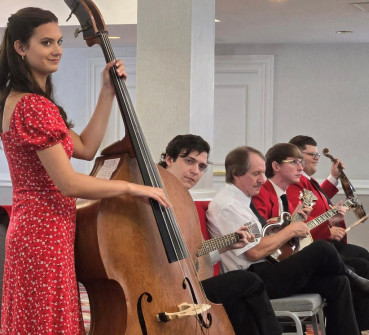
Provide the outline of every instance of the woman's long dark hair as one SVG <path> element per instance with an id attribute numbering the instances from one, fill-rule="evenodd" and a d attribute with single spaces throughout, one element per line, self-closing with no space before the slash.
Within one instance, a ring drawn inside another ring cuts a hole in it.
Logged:
<path id="1" fill-rule="evenodd" d="M 45 91 L 42 90 L 33 76 L 31 71 L 28 66 L 26 61 L 17 53 L 14 47 L 14 42 L 18 40 L 25 45 L 28 45 L 30 39 L 34 33 L 34 30 L 40 25 L 53 22 L 58 23 L 58 19 L 52 12 L 38 8 L 32 7 L 28 7 L 20 10 L 9 17 L 8 22 L 3 35 L 3 39 L 0 48 L 0 133 L 2 130 L 2 122 L 5 102 L 11 90 L 19 92 L 25 92 L 34 93 L 45 97 L 54 103 L 53 92 L 53 87 L 50 74 L 47 78 Z M 62 107 L 57 106 L 62 117 L 68 128 L 72 127 L 72 123 L 69 122 L 66 114 Z"/>

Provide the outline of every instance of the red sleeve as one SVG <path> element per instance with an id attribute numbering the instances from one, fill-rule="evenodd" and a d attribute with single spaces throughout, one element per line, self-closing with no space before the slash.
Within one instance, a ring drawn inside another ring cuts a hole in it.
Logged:
<path id="1" fill-rule="evenodd" d="M 61 116 L 57 107 L 47 99 L 41 96 L 34 94 L 29 94 L 22 99 L 16 109 L 13 124 L 18 135 L 18 139 L 22 146 L 28 146 L 36 151 L 43 150 L 56 144 L 62 141 L 67 134 L 68 130 Z"/>
<path id="2" fill-rule="evenodd" d="M 320 185 L 320 186 L 330 199 L 338 192 L 338 188 L 334 185 L 327 179 Z"/>

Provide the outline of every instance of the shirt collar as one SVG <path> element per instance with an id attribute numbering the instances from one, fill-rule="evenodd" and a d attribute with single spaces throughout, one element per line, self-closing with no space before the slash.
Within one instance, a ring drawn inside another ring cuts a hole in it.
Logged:
<path id="1" fill-rule="evenodd" d="M 311 176 L 308 175 L 303 171 L 302 170 L 302 175 L 309 179 L 310 181 L 311 177 Z"/>
<path id="2" fill-rule="evenodd" d="M 273 186 L 278 198 L 281 198 L 279 197 L 283 194 L 286 194 L 286 192 L 284 191 L 277 185 L 271 180 L 269 179 L 270 182 Z"/>
<path id="3" fill-rule="evenodd" d="M 225 188 L 230 190 L 234 193 L 239 197 L 244 198 L 246 204 L 249 206 L 251 202 L 251 198 L 248 196 L 243 192 L 236 186 L 234 184 L 228 183 L 227 183 L 225 187 Z"/>

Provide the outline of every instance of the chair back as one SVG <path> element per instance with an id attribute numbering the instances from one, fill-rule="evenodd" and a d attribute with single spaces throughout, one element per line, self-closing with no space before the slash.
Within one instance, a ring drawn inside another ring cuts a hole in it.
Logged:
<path id="1" fill-rule="evenodd" d="M 206 212 L 208 208 L 210 201 L 195 201 L 195 203 L 198 214 L 201 227 L 202 234 L 205 240 L 209 240 L 210 239 L 210 235 L 207 228 Z M 220 262 L 218 262 L 213 266 L 214 270 L 214 276 L 216 276 L 220 274 Z"/>

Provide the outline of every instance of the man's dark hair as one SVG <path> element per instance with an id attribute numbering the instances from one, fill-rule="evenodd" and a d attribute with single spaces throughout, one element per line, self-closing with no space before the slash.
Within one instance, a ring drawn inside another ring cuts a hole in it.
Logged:
<path id="1" fill-rule="evenodd" d="M 228 153 L 225 160 L 226 178 L 226 182 L 229 183 L 234 184 L 234 176 L 242 176 L 248 171 L 250 166 L 249 157 L 249 153 L 254 153 L 260 156 L 264 161 L 266 157 L 259 151 L 251 147 L 247 146 L 243 146 L 235 149 Z"/>
<path id="2" fill-rule="evenodd" d="M 201 136 L 189 134 L 184 135 L 178 135 L 170 141 L 166 148 L 165 152 L 162 153 L 160 162 L 158 164 L 163 167 L 167 169 L 167 164 L 165 160 L 167 156 L 171 157 L 175 162 L 179 156 L 184 157 L 188 156 L 191 152 L 196 151 L 200 153 L 205 152 L 209 155 L 210 150 L 210 146 Z"/>
<path id="3" fill-rule="evenodd" d="M 274 161 L 278 163 L 283 163 L 281 162 L 289 157 L 302 159 L 303 157 L 298 147 L 293 144 L 289 143 L 278 143 L 271 147 L 267 152 L 265 156 L 266 160 L 266 170 L 265 174 L 267 178 L 269 178 L 273 177 L 275 173 L 274 172 L 272 164 Z"/>
<path id="4" fill-rule="evenodd" d="M 317 146 L 317 143 L 312 137 L 304 135 L 297 135 L 290 140 L 289 143 L 296 145 L 299 149 L 301 151 L 306 149 L 306 145 Z"/>

